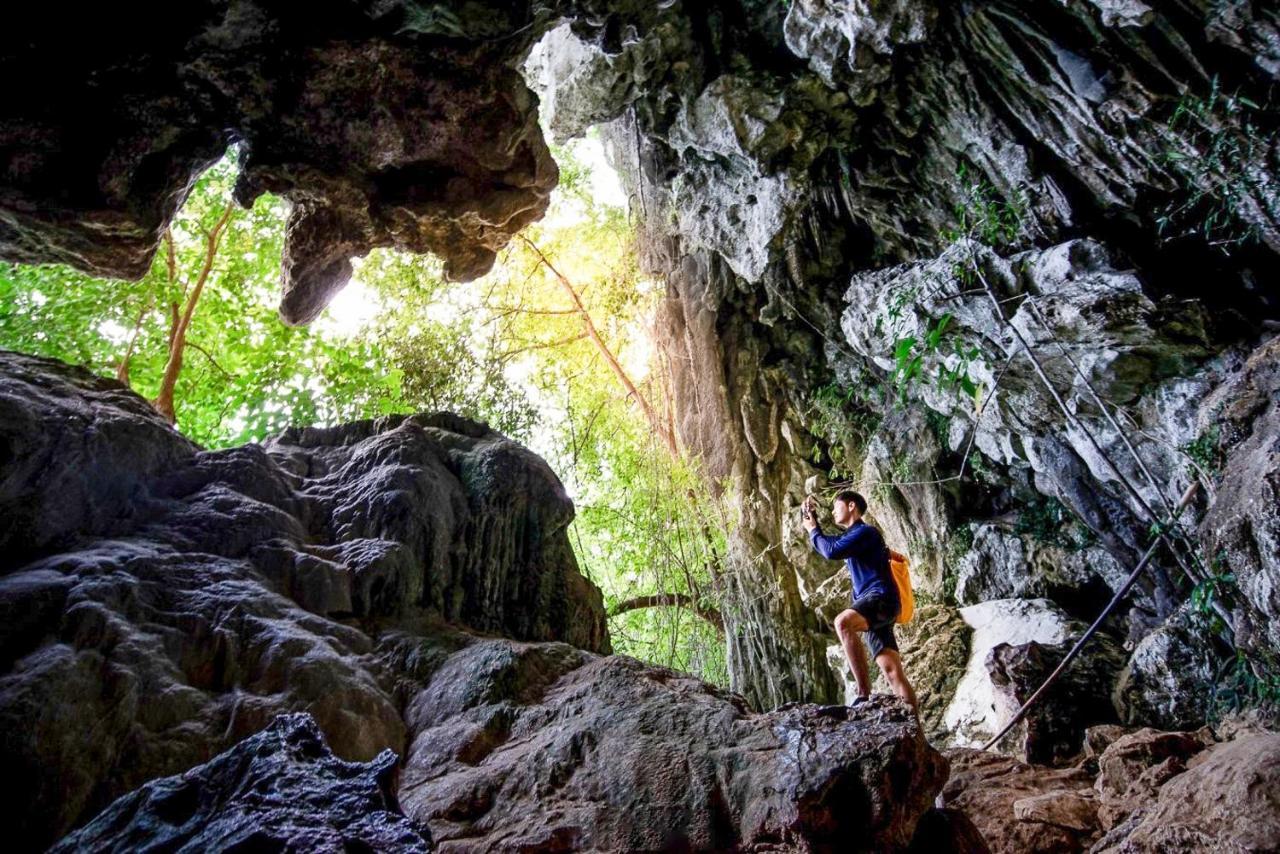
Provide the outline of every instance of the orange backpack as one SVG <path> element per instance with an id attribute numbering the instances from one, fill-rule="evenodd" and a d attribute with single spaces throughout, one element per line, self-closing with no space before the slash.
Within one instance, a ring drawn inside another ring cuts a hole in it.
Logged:
<path id="1" fill-rule="evenodd" d="M 909 564 L 906 556 L 893 550 L 889 550 L 891 572 L 899 592 L 900 610 L 895 620 L 896 624 L 903 624 L 908 622 L 912 619 L 914 612 L 914 598 L 909 571 Z"/>

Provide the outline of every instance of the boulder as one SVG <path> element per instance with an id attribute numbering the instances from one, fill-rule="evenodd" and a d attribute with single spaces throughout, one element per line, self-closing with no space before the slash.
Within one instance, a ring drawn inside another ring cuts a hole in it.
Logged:
<path id="1" fill-rule="evenodd" d="M 993 852 L 1000 854 L 1055 854 L 1085 850 L 1098 831 L 1096 822 L 1088 821 L 1096 809 L 1091 775 L 1079 768 L 1051 769 L 1029 765 L 1008 756 L 964 748 L 954 748 L 944 751 L 951 764 L 951 774 L 940 799 L 941 805 L 964 812 L 973 822 Z"/>
<path id="2" fill-rule="evenodd" d="M 1202 725 L 1210 712 L 1215 682 L 1214 641 L 1203 617 L 1187 606 L 1183 606 L 1137 644 L 1120 674 L 1115 686 L 1115 705 L 1123 721 L 1130 725 L 1175 729 L 1192 728 Z"/>
<path id="3" fill-rule="evenodd" d="M 1138 851 L 1179 851 L 1202 850 L 1243 854 L 1247 852 L 1275 851 L 1280 842 L 1280 733 L 1254 733 L 1214 746 L 1190 761 L 1190 768 L 1161 787 L 1157 798 L 1147 801 L 1144 809 L 1103 838 L 1094 850 L 1102 854 Z"/>
<path id="4" fill-rule="evenodd" d="M 997 707 L 994 687 L 986 664 L 990 652 L 998 644 L 1018 645 L 1033 642 L 1049 645 L 1061 644 L 1073 636 L 1075 626 L 1068 616 L 1046 600 L 1007 599 L 981 603 L 961 608 L 960 615 L 973 630 L 967 663 L 943 719 L 956 744 L 964 746 L 981 744 L 996 733 L 1007 719 Z"/>
<path id="5" fill-rule="evenodd" d="M 853 709 L 796 705 L 762 715 L 750 714 L 741 699 L 689 677 L 622 657 L 601 658 L 564 646 L 495 640 L 474 642 L 451 656 L 409 701 L 405 717 L 411 734 L 399 791 L 407 815 L 427 825 L 441 847 L 474 850 L 531 850 L 555 846 L 575 850 L 741 850 L 773 845 L 873 851 L 905 847 L 946 776 L 946 763 L 927 743 L 910 710 L 895 698 L 877 697 Z"/>
<path id="6" fill-rule="evenodd" d="M 426 854 L 432 849 L 429 833 L 400 813 L 392 793 L 396 755 L 386 750 L 367 763 L 344 762 L 333 756 L 313 717 L 300 713 L 279 716 L 266 728 L 206 763 L 177 776 L 158 779 L 117 800 L 84 827 L 60 841 L 50 850 L 59 854 L 113 850 L 264 851 L 382 851 L 400 854 Z"/>
<path id="7" fill-rule="evenodd" d="M 1095 635 L 1046 692 L 999 745 L 1025 761 L 1043 764 L 1058 764 L 1080 753 L 1086 728 L 1091 725 L 1114 722 L 1117 718 L 1111 696 L 1116 677 L 1125 660 L 1119 646 L 1104 635 Z M 1034 641 L 1021 645 L 997 644 L 988 654 L 987 665 L 994 691 L 999 718 L 1006 721 L 1012 718 L 1065 657 L 1076 640 L 1072 639 L 1057 645 L 1044 645 Z"/>
<path id="8" fill-rule="evenodd" d="M 1119 737 L 1103 750 L 1097 761 L 1098 773 L 1094 786 L 1100 797 L 1098 817 L 1103 830 L 1109 830 L 1154 801 L 1160 787 L 1186 770 L 1189 761 L 1204 749 L 1209 738 L 1202 735 L 1180 732 L 1166 732 L 1145 728 Z"/>
<path id="9" fill-rule="evenodd" d="M 24 845 L 44 846 L 121 795 L 156 777 L 182 772 L 266 726 L 280 712 L 308 710 L 339 757 L 367 762 L 386 748 L 401 752 L 406 736 L 392 675 L 379 659 L 372 634 L 379 624 L 432 620 L 530 639 L 570 641 L 585 649 L 608 650 L 601 594 L 578 572 L 565 532 L 573 508 L 555 476 L 539 458 L 479 424 L 445 415 L 392 418 L 331 429 L 291 431 L 267 444 L 204 452 L 177 436 L 144 401 L 117 384 L 52 361 L 0 353 L 0 432 L 22 438 L 23 455 L 0 459 L 4 509 L 20 520 L 25 508 L 52 508 L 35 522 L 6 528 L 6 554 L 27 557 L 0 570 L 0 753 L 6 766 L 0 815 Z"/>

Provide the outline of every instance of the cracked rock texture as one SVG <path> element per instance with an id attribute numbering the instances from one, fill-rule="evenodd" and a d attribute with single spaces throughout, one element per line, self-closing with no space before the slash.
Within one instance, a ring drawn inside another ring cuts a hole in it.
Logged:
<path id="1" fill-rule="evenodd" d="M 350 259 L 380 245 L 441 255 L 448 276 L 465 281 L 487 272 L 508 237 L 543 214 L 558 173 L 537 124 L 537 101 L 513 66 L 531 38 L 524 15 L 497 3 L 472 4 L 485 14 L 469 22 L 430 4 L 324 2 L 301 7 L 265 2 L 195 2 L 176 12 L 159 3 L 135 4 L 125 11 L 81 9 L 71 16 L 50 7 L 27 7 L 0 40 L 0 66 L 11 79 L 39 80 L 40 85 L 15 87 L 0 110 L 0 257 L 31 263 L 60 261 L 99 275 L 137 278 L 145 273 L 163 232 L 197 174 L 237 143 L 243 160 L 235 198 L 246 207 L 267 190 L 291 202 L 282 264 L 282 318 L 291 323 L 310 322 L 351 276 Z M 147 23 L 163 19 L 165 33 L 156 39 Z"/>
<path id="2" fill-rule="evenodd" d="M 638 207 L 643 266 L 668 282 L 657 339 L 670 364 L 679 438 L 717 484 L 728 485 L 738 510 L 730 554 L 741 580 L 728 631 L 732 684 L 758 707 L 841 694 L 825 656 L 838 569 L 806 555 L 795 517 L 811 477 L 861 488 L 890 544 L 910 556 L 918 587 L 950 605 L 1046 598 L 1077 620 L 1091 621 L 1145 549 L 1146 533 L 1195 478 L 1205 486 L 1181 522 L 1207 542 L 1219 538 L 1243 569 L 1238 597 L 1220 606 L 1229 628 L 1203 633 L 1210 657 L 1229 656 L 1228 641 L 1274 650 L 1275 579 L 1280 578 L 1265 482 L 1275 467 L 1268 385 L 1280 312 L 1276 114 L 1267 96 L 1276 79 L 1277 13 L 1256 4 L 1073 2 L 924 3 L 740 2 L 618 10 L 616 46 L 566 26 L 526 70 L 564 135 L 599 120 Z M 1210 550 L 1198 560 L 1161 553 L 1106 633 L 1130 654 L 1171 619 L 1208 572 Z M 899 388 L 899 345 L 920 356 L 917 381 Z M 1176 689 L 1185 698 L 1212 692 L 1197 668 Z M 1230 458 L 1219 472 L 1196 465 L 1210 443 Z M 1018 337 L 1030 343 L 1055 391 L 1046 390 Z M 1228 410 L 1243 420 L 1230 432 L 1216 426 Z M 946 319 L 933 347 L 920 346 Z"/>
<path id="3" fill-rule="evenodd" d="M 268 444 L 205 453 L 178 437 L 137 397 L 116 384 L 51 361 L 2 353 L 0 364 L 0 429 L 23 454 L 4 460 L 2 516 L 17 521 L 5 530 L 1 600 L 0 738 L 10 775 L 5 779 L 7 818 L 23 837 L 46 841 L 152 777 L 179 772 L 267 725 L 279 712 L 307 709 L 339 756 L 362 761 L 403 745 L 405 730 L 390 674 L 379 663 L 376 641 L 358 626 L 383 619 L 433 619 L 525 639 L 569 641 L 589 650 L 608 651 L 600 592 L 578 573 L 564 531 L 573 511 L 560 483 L 540 459 L 485 427 L 446 415 L 402 418 L 286 434 Z"/>
<path id="4" fill-rule="evenodd" d="M 0 352 L 0 434 L 17 453 L 0 458 L 0 516 L 10 521 L 0 548 L 0 758 L 5 769 L 0 810 L 14 850 L 42 850 L 67 833 L 58 850 L 258 847 L 337 850 L 547 850 L 905 848 L 947 776 L 947 766 L 901 701 L 884 697 L 855 710 L 801 705 L 758 715 L 740 697 L 675 672 L 610 655 L 600 591 L 578 573 L 565 531 L 573 510 L 558 479 L 538 457 L 481 425 L 442 413 L 287 432 L 266 443 L 207 453 L 179 438 L 142 400 L 115 383 L 53 361 Z"/>
<path id="5" fill-rule="evenodd" d="M 279 716 L 267 729 L 245 740 L 218 757 L 179 776 L 157 779 L 112 804 L 88 825 L 60 841 L 51 851 L 63 853 L 135 849 L 143 845 L 158 850 L 215 850 L 380 851 L 424 854 L 432 850 L 429 833 L 400 814 L 390 793 L 396 755 L 386 750 L 366 764 L 344 762 L 333 756 L 313 718 L 301 713 Z"/>
<path id="6" fill-rule="evenodd" d="M 1275 382 L 1280 314 L 1280 118 L 1272 97 L 1280 72 L 1280 13 L 1273 4 L 1198 0 L 995 0 L 985 3 L 716 0 L 707 3 L 570 0 L 531 3 L 325 2 L 297 12 L 263 0 L 207 1 L 173 11 L 145 5 L 125 14 L 28 7 L 0 39 L 0 66 L 43 84 L 16 90 L 0 112 L 0 246 L 7 257 L 138 276 L 193 175 L 233 141 L 245 145 L 240 199 L 272 190 L 294 204 L 283 266 L 285 319 L 310 319 L 346 278 L 348 259 L 378 245 L 440 253 L 456 278 L 480 274 L 513 231 L 540 215 L 556 176 L 536 119 L 562 139 L 599 122 L 634 201 L 643 270 L 667 284 L 657 324 L 681 444 L 733 501 L 727 636 L 731 684 L 756 709 L 839 698 L 842 684 L 827 660 L 833 566 L 806 551 L 796 512 L 810 478 L 862 488 L 890 544 L 911 558 L 919 590 L 950 607 L 1045 600 L 1075 622 L 1091 622 L 1146 546 L 1147 533 L 1194 481 L 1201 491 L 1180 522 L 1200 553 L 1162 551 L 1105 632 L 1130 658 L 1113 687 L 1127 723 L 1190 726 L 1205 718 L 1213 679 L 1236 649 L 1261 662 L 1280 646 Z M 1187 600 L 1224 559 L 1236 582 L 1207 606 L 1213 617 L 1184 632 Z M 325 553 L 276 561 L 277 580 L 348 558 Z M 163 15 L 173 36 L 156 44 L 131 16 Z M 352 615 L 372 596 L 377 569 L 350 592 Z M 1010 621 L 991 645 L 1035 640 Z M 1161 650 L 1195 666 L 1161 673 Z M 384 568 L 396 560 L 364 550 L 354 561 Z M 1029 344 L 1053 391 L 1022 350 Z"/>
<path id="7" fill-rule="evenodd" d="M 1009 757 L 959 748 L 947 751 L 953 773 L 940 798 L 945 807 L 962 811 L 972 820 L 993 852 L 1126 852 L 1211 850 L 1236 852 L 1273 850 L 1280 837 L 1280 804 L 1275 783 L 1280 735 L 1251 727 L 1223 725 L 1217 737 L 1209 731 L 1186 733 L 1100 727 L 1090 731 L 1089 739 L 1099 748 L 1075 767 L 1057 769 L 1029 766 Z"/>

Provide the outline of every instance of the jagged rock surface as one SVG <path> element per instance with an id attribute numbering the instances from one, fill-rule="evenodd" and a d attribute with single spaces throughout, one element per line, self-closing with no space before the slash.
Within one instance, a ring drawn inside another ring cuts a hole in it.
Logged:
<path id="1" fill-rule="evenodd" d="M 205 453 L 176 435 L 141 399 L 116 384 L 49 360 L 0 353 L 0 429 L 20 454 L 4 459 L 0 515 L 14 521 L 4 529 L 0 641 L 0 738 L 7 764 L 5 814 L 20 836 L 48 841 L 112 799 L 152 778 L 183 770 L 261 728 L 280 712 L 305 708 L 317 719 L 338 756 L 362 760 L 403 745 L 405 731 L 389 674 L 379 665 L 373 638 L 357 626 L 384 619 L 437 619 L 526 639 L 569 641 L 585 649 L 608 650 L 600 592 L 578 573 L 565 533 L 573 509 L 557 478 L 538 457 L 482 426 L 447 415 L 400 418 L 284 434 L 271 443 Z"/>
<path id="2" fill-rule="evenodd" d="M 405 717 L 410 733 L 400 795 L 407 814 L 429 826 L 435 839 L 447 850 L 748 850 L 775 845 L 887 850 L 907 845 L 918 816 L 929 808 L 946 775 L 945 763 L 928 745 L 908 709 L 898 701 L 883 697 L 856 709 L 799 706 L 762 715 L 751 714 L 742 700 L 687 676 L 620 657 L 601 658 L 564 646 L 480 641 L 451 656 L 409 700 Z"/>
<path id="3" fill-rule="evenodd" d="M 290 431 L 266 443 L 207 453 L 178 438 L 144 402 L 114 383 L 48 360 L 0 352 L 0 431 L 31 453 L 1 461 L 2 513 L 17 520 L 22 506 L 57 507 L 55 489 L 69 496 L 66 512 L 4 529 L 3 553 L 23 556 L 0 573 L 0 749 L 5 770 L 0 812 L 17 850 L 41 850 L 72 829 L 60 848 L 289 846 L 327 849 L 442 850 L 853 848 L 905 848 L 946 777 L 947 766 L 902 702 L 882 697 L 858 710 L 804 706 L 755 715 L 741 698 L 677 673 L 609 655 L 600 592 L 578 573 L 565 533 L 573 508 L 545 462 L 481 425 L 445 414 L 390 418 L 332 428 Z"/>
<path id="4" fill-rule="evenodd" d="M 391 792 L 396 756 L 386 750 L 367 764 L 343 762 L 332 755 L 314 719 L 304 713 L 279 716 L 267 729 L 243 741 L 216 758 L 179 776 L 155 780 L 112 804 L 84 828 L 58 842 L 50 851 L 59 853 L 137 850 L 183 850 L 372 851 L 423 854 L 432 850 L 429 834 L 399 813 Z"/>
<path id="5" fill-rule="evenodd" d="M 1117 714 L 1111 698 L 1111 688 L 1125 660 L 1123 651 L 1105 636 L 1092 638 L 1087 654 L 1075 659 L 1058 679 L 1005 738 L 1013 745 L 1012 752 L 1024 761 L 1050 765 L 1072 758 L 1079 753 L 1086 727 L 1117 721 Z M 1010 720 L 1064 658 L 1075 641 L 1046 646 L 1033 641 L 1022 645 L 998 644 L 988 653 L 987 668 L 995 691 L 998 714 L 1003 721 Z"/>
<path id="6" fill-rule="evenodd" d="M 1212 732 L 1163 732 L 1145 729 L 1116 734 L 1114 726 L 1091 729 L 1088 741 L 1103 747 L 1073 768 L 1051 769 L 1029 766 L 1011 758 L 964 749 L 948 750 L 953 773 L 940 799 L 949 808 L 962 811 L 974 822 L 993 852 L 1135 852 L 1185 850 L 1272 851 L 1280 837 L 1280 805 L 1275 784 L 1280 735 L 1245 725 L 1222 727 L 1217 740 Z"/>
<path id="7" fill-rule="evenodd" d="M 191 175 L 234 138 L 247 142 L 242 198 L 270 189 L 296 202 L 286 257 L 286 317 L 307 319 L 344 278 L 346 259 L 376 244 L 443 252 L 456 276 L 479 272 L 513 230 L 539 213 L 554 177 L 518 66 L 539 92 L 558 136 L 601 120 L 637 204 L 644 268 L 668 282 L 658 326 L 682 443 L 737 500 L 728 559 L 734 567 L 727 636 L 732 683 L 759 709 L 802 698 L 833 701 L 841 690 L 823 654 L 832 637 L 814 596 L 832 569 L 805 552 L 795 513 L 810 475 L 858 479 L 891 541 L 911 556 L 921 589 L 951 603 L 1046 596 L 1077 619 L 1091 619 L 1142 549 L 1147 530 L 1194 478 L 1209 485 L 1184 520 L 1208 547 L 1188 574 L 1163 552 L 1108 633 L 1134 653 L 1128 673 L 1154 672 L 1149 653 L 1220 552 L 1240 570 L 1223 629 L 1205 632 L 1192 678 L 1163 685 L 1179 697 L 1128 703 L 1134 723 L 1177 705 L 1177 721 L 1204 714 L 1191 698 L 1230 649 L 1274 652 L 1280 579 L 1275 516 L 1275 324 L 1280 318 L 1280 134 L 1270 94 L 1280 74 L 1280 13 L 1267 4 L 1090 0 L 945 4 L 923 0 L 854 5 L 828 2 L 568 0 L 530 4 L 324 3 L 304 15 L 258 4 L 198 4 L 169 19 L 175 38 L 137 51 L 139 28 L 105 13 L 73 19 L 33 6 L 0 43 L 1 61 L 49 84 L 17 92 L 0 123 L 0 240 L 9 256 L 139 273 Z M 1091 542 L 1045 544 L 1013 518 L 1051 498 L 1081 523 Z M 898 345 L 926 341 L 946 317 L 947 328 L 921 356 L 919 381 L 900 389 Z M 1014 329 L 1033 345 L 1072 416 L 1064 415 L 1023 356 Z M 963 369 L 979 393 L 934 378 Z M 1206 446 L 1223 456 L 1219 472 L 1202 465 Z M 1093 392 L 1122 411 L 1105 418 Z"/>
<path id="8" fill-rule="evenodd" d="M 558 173 L 537 124 L 536 100 L 513 66 L 536 34 L 525 15 L 489 2 L 463 16 L 416 4 L 326 2 L 304 8 L 263 2 L 190 4 L 179 13 L 149 2 L 120 14 L 84 9 L 67 16 L 46 7 L 25 8 L 0 43 L 0 66 L 9 78 L 39 79 L 42 85 L 15 87 L 0 113 L 0 256 L 29 263 L 64 262 L 99 275 L 138 278 L 145 273 L 167 223 L 186 196 L 194 176 L 217 160 L 231 143 L 241 145 L 241 172 L 235 196 L 245 206 L 267 190 L 291 200 L 282 267 L 282 316 L 293 324 L 311 321 L 351 276 L 350 259 L 380 245 L 441 255 L 448 275 L 464 281 L 486 272 L 509 237 L 544 213 Z M 155 16 L 166 22 L 164 39 L 152 39 L 145 22 Z"/>
<path id="9" fill-rule="evenodd" d="M 757 705 L 833 692 L 812 647 L 831 643 L 805 610 L 827 606 L 818 588 L 829 575 L 793 544 L 795 511 L 811 474 L 851 476 L 870 494 L 877 523 L 909 554 L 924 590 L 968 602 L 1047 596 L 1079 618 L 1091 619 L 1139 556 L 1148 527 L 1197 475 L 1186 449 L 1201 442 L 1213 419 L 1204 401 L 1237 377 L 1280 309 L 1272 282 L 1277 265 L 1276 120 L 1269 107 L 1232 113 L 1213 88 L 1263 104 L 1276 72 L 1274 11 L 1196 3 L 1160 8 L 1144 3 L 845 4 L 668 4 L 616 53 L 580 39 L 571 49 L 572 69 L 558 76 L 544 61 L 537 86 L 549 99 L 566 95 L 578 123 L 621 115 L 609 131 L 615 161 L 641 201 L 644 264 L 669 282 L 658 343 L 670 357 L 680 437 L 715 479 L 741 495 L 734 558 L 742 563 L 743 594 L 731 622 L 733 682 Z M 1162 554 L 1125 614 L 1105 629 L 1131 648 L 1171 616 L 1196 582 Z M 901 418 L 889 408 L 902 340 L 923 341 L 945 316 L 949 327 L 904 397 L 930 416 Z M 1081 521 L 1077 542 L 1041 542 L 1013 523 L 1020 508 L 1052 499 Z M 1021 352 L 1013 328 L 1028 338 L 1079 424 L 1061 412 Z M 960 366 L 982 393 L 983 405 L 933 379 Z M 1207 146 L 1220 144 L 1257 155 L 1204 169 Z M 838 419 L 817 403 L 834 382 L 846 404 Z M 1265 517 L 1235 526 L 1242 557 Z M 1114 426 L 1093 400 L 1094 393 L 1125 411 Z M 1266 602 L 1275 584 L 1254 580 L 1246 597 Z M 1257 578 L 1280 578 L 1280 567 L 1267 551 Z M 738 5 L 750 11 L 745 28 L 727 24 Z M 1203 519 L 1212 501 L 1200 500 L 1186 519 Z M 680 59 L 654 53 L 658 36 Z M 1219 214 L 1213 193 L 1233 189 Z M 952 483 L 963 456 L 969 477 Z M 1229 259 L 1218 247 L 1239 241 Z M 984 281 L 1002 305 L 994 311 Z"/>

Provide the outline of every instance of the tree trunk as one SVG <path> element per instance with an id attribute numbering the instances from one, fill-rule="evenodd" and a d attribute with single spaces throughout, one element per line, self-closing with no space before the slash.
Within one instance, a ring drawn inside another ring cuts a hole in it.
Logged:
<path id="1" fill-rule="evenodd" d="M 156 294 L 154 289 L 149 297 L 146 305 L 138 314 L 125 352 L 117 366 L 116 375 L 117 380 L 126 386 L 130 386 L 130 376 L 129 371 L 131 358 L 136 346 L 143 322 L 154 306 L 156 299 Z M 163 238 L 166 245 L 166 256 L 167 280 L 171 286 L 175 280 L 176 268 L 175 253 L 171 230 L 167 227 Z"/>
<path id="2" fill-rule="evenodd" d="M 174 391 L 183 363 L 183 354 L 186 344 L 186 337 L 195 309 L 212 268 L 224 229 L 230 218 L 234 208 L 234 202 L 229 201 L 225 210 L 213 229 L 206 237 L 206 249 L 204 262 L 194 286 L 187 299 L 185 310 L 171 327 L 169 356 L 157 396 L 152 403 L 171 425 L 177 423 L 174 407 Z"/>
<path id="3" fill-rule="evenodd" d="M 647 399 L 634 384 L 608 346 L 599 334 L 589 313 L 582 302 L 578 292 L 569 280 L 556 269 L 536 245 L 522 235 L 521 239 L 530 250 L 535 253 L 539 260 L 556 278 L 573 302 L 576 311 L 581 317 L 586 334 L 590 338 L 630 397 L 634 399 L 641 408 L 651 428 L 657 433 L 674 457 L 678 457 L 679 453 L 674 435 L 664 424 Z"/>

